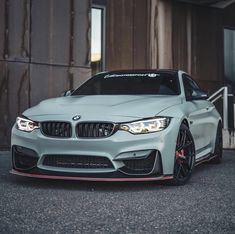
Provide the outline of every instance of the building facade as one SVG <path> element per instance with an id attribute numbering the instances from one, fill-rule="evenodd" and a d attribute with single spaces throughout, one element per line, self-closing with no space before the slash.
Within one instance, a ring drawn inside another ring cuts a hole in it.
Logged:
<path id="1" fill-rule="evenodd" d="M 235 4 L 230 1 L 200 1 L 148 0 L 14 0 L 1 0 L 0 5 L 0 140 L 0 148 L 7 148 L 10 144 L 10 133 L 16 117 L 29 107 L 35 105 L 45 98 L 60 96 L 62 92 L 78 86 L 95 73 L 103 70 L 161 68 L 172 68 L 184 70 L 191 74 L 201 85 L 204 89 L 211 93 L 226 83 L 234 93 L 235 75 Z"/>

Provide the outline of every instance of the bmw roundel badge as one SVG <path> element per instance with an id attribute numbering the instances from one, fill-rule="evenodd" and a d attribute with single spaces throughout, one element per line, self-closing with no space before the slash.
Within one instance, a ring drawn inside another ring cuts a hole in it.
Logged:
<path id="1" fill-rule="evenodd" d="M 76 115 L 71 119 L 75 121 L 76 121 L 80 119 L 82 117 L 80 115 Z"/>

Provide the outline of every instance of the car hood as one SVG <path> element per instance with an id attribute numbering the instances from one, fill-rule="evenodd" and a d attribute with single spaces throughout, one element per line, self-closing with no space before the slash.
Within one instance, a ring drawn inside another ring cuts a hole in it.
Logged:
<path id="1" fill-rule="evenodd" d="M 73 116 L 77 115 L 81 116 L 81 121 L 98 121 L 96 120 L 105 121 L 130 121 L 135 119 L 139 119 L 148 117 L 152 117 L 158 114 L 162 111 L 170 107 L 181 103 L 181 99 L 179 96 L 149 95 L 93 95 L 89 96 L 73 96 L 54 98 L 43 101 L 37 105 L 25 111 L 23 115 L 36 121 L 55 120 L 64 120 L 71 121 Z"/>

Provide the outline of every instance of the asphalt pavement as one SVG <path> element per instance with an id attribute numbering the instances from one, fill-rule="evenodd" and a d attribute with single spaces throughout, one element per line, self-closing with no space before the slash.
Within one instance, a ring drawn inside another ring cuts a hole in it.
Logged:
<path id="1" fill-rule="evenodd" d="M 149 233 L 186 233 L 219 233 L 235 233 L 235 151 L 224 151 L 223 163 L 219 165 L 204 164 L 199 166 L 195 169 L 191 179 L 187 185 L 178 187 L 154 182 L 88 182 L 33 179 L 20 177 L 9 174 L 11 165 L 9 152 L 0 152 L 0 234 L 23 233 L 43 234 L 58 233 L 116 233 Z"/>

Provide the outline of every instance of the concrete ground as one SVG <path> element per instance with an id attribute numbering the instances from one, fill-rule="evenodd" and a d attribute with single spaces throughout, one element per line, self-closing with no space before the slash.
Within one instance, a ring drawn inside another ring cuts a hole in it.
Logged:
<path id="1" fill-rule="evenodd" d="M 195 169 L 191 179 L 187 185 L 179 187 L 169 186 L 154 182 L 129 182 L 123 183 L 63 181 L 32 179 L 20 177 L 9 174 L 10 166 L 10 152 L 0 152 L 0 234 L 21 233 L 97 233 L 191 233 L 235 233 L 235 151 L 224 151 L 223 163 L 219 165 L 202 164 Z"/>

